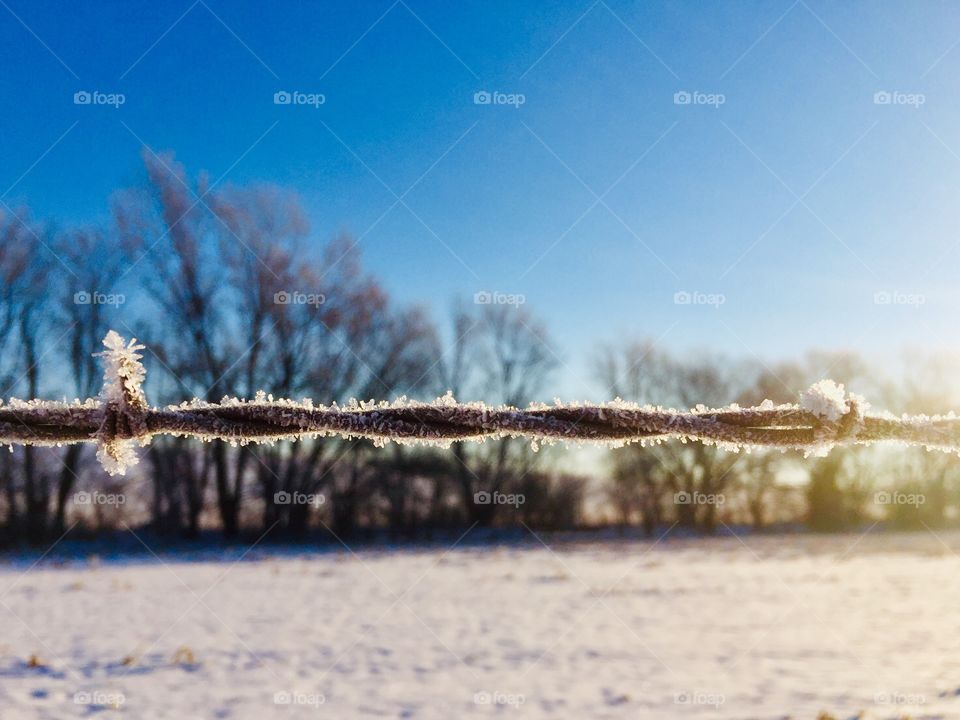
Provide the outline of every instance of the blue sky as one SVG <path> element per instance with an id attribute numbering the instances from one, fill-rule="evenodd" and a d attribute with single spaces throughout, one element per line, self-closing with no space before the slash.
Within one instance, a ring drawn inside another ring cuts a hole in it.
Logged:
<path id="1" fill-rule="evenodd" d="M 353 3 L 103 2 L 66 6 L 57 2 L 0 1 L 0 40 L 8 70 L 0 78 L 4 109 L 0 119 L 1 194 L 6 204 L 27 203 L 38 216 L 67 224 L 104 218 L 112 190 L 141 182 L 140 145 L 173 151 L 190 170 L 235 183 L 266 181 L 294 187 L 303 196 L 318 241 L 344 229 L 360 237 L 365 260 L 399 300 L 425 303 L 439 319 L 452 298 L 483 290 L 522 294 L 553 331 L 564 364 L 560 389 L 565 397 L 595 396 L 586 349 L 593 342 L 647 336 L 677 350 L 703 349 L 766 360 L 787 358 L 809 348 L 854 348 L 888 359 L 905 347 L 956 348 L 960 141 L 960 8 L 950 3 L 676 2 L 446 3 L 422 0 Z M 124 94 L 122 107 L 73 104 L 77 91 Z M 320 107 L 273 104 L 277 91 L 324 94 Z M 523 96 L 521 105 L 474 102 L 481 91 Z M 685 292 L 696 302 L 677 305 L 674 295 Z M 720 296 L 723 304 L 696 304 Z"/>

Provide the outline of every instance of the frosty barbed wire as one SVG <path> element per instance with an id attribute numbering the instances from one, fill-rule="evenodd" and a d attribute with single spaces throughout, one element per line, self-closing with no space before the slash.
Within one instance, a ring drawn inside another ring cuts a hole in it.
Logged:
<path id="1" fill-rule="evenodd" d="M 99 398 L 69 403 L 38 400 L 0 402 L 0 444 L 55 445 L 89 442 L 98 444 L 98 459 L 109 474 L 121 474 L 137 461 L 136 444 L 146 445 L 154 435 L 171 435 L 244 444 L 334 436 L 371 439 L 377 443 L 393 442 L 449 446 L 453 441 L 481 441 L 490 437 L 526 437 L 536 449 L 542 442 L 596 443 L 617 446 L 633 442 L 655 443 L 670 439 L 696 440 L 730 450 L 749 449 L 753 447 L 802 450 L 808 455 L 823 455 L 834 446 L 891 441 L 948 451 L 960 451 L 960 420 L 954 413 L 938 416 L 895 416 L 889 413 L 867 414 L 868 403 L 830 380 L 822 380 L 800 394 L 799 404 L 775 405 L 768 400 L 755 407 L 696 408 L 686 411 L 614 400 L 603 404 L 531 404 L 528 408 L 492 407 L 479 402 L 459 403 L 449 393 L 429 404 L 402 399 L 392 402 L 356 402 L 343 406 L 314 405 L 311 401 L 278 400 L 259 392 L 254 400 L 227 398 L 218 404 L 195 400 L 161 408 L 150 407 L 141 387 L 146 373 L 141 361 L 143 346 L 110 331 L 104 339 L 104 388 Z"/>

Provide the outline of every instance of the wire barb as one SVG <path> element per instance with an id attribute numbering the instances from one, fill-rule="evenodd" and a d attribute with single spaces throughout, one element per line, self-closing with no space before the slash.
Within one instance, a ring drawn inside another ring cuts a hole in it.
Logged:
<path id="1" fill-rule="evenodd" d="M 480 441 L 492 437 L 522 437 L 530 439 L 535 449 L 543 442 L 594 443 L 612 446 L 670 440 L 694 440 L 735 451 L 752 447 L 801 450 L 807 455 L 825 455 L 833 446 L 891 441 L 952 452 L 960 451 L 960 420 L 952 413 L 945 416 L 894 416 L 890 414 L 867 414 L 868 403 L 830 380 L 822 380 L 800 394 L 800 403 L 776 406 L 768 400 L 756 407 L 699 408 L 685 411 L 616 400 L 600 404 L 531 404 L 527 409 L 458 402 L 449 393 L 431 403 L 407 401 L 350 403 L 347 407 L 314 405 L 311 401 L 276 400 L 260 392 L 253 401 L 226 397 L 220 404 L 195 400 L 163 408 L 150 407 L 142 389 L 145 373 L 140 352 L 146 348 L 110 330 L 104 340 L 104 388 L 99 398 L 68 403 L 37 400 L 0 402 L 0 444 L 55 445 L 89 442 L 98 444 L 98 459 L 109 474 L 122 474 L 138 461 L 135 445 L 146 445 L 154 435 L 170 435 L 245 444 L 334 436 L 369 439 L 382 446 L 386 441 L 447 446 L 456 441 Z"/>
<path id="2" fill-rule="evenodd" d="M 133 339 L 126 344 L 119 334 L 111 329 L 103 340 L 106 351 L 96 354 L 104 358 L 104 386 L 101 395 L 103 418 L 96 435 L 98 444 L 98 459 L 109 474 L 124 474 L 127 467 L 138 463 L 138 457 L 134 449 L 134 440 L 140 438 L 149 441 L 146 419 L 149 408 L 142 386 L 146 373 L 141 361 L 142 357 L 139 351 L 146 348 Z"/>

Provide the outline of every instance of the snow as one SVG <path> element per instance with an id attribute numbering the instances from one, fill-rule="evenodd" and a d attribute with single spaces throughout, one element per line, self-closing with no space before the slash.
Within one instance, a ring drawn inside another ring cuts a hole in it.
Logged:
<path id="1" fill-rule="evenodd" d="M 749 537 L 648 542 L 532 543 L 502 547 L 380 551 L 343 549 L 308 555 L 257 549 L 218 561 L 174 556 L 53 566 L 50 557 L 31 570 L 29 557 L 0 569 L 0 608 L 5 630 L 0 645 L 0 704 L 3 719 L 100 717 L 161 718 L 355 718 L 360 717 L 465 718 L 813 718 L 823 710 L 840 717 L 960 717 L 960 661 L 955 642 L 960 616 L 956 595 L 960 534 L 941 534 L 949 548 L 929 533 L 910 535 Z"/>

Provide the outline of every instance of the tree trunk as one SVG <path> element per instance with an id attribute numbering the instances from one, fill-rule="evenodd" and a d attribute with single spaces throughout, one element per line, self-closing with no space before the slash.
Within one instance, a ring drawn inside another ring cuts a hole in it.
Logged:
<path id="1" fill-rule="evenodd" d="M 46 479 L 42 474 L 37 472 L 35 457 L 35 448 L 28 446 L 24 446 L 24 469 L 26 496 L 26 530 L 28 542 L 32 544 L 41 544 L 47 536 L 47 518 L 49 502 L 49 495 L 45 487 Z"/>
<path id="2" fill-rule="evenodd" d="M 0 452 L 0 472 L 7 500 L 8 509 L 5 524 L 7 538 L 10 543 L 15 542 L 20 536 L 20 523 L 17 494 L 12 471 L 13 457 L 10 452 Z"/>
<path id="3" fill-rule="evenodd" d="M 58 537 L 65 531 L 65 512 L 68 499 L 74 487 L 81 458 L 82 446 L 78 444 L 68 446 L 59 479 L 56 503 L 54 525 L 54 532 Z"/>
<path id="4" fill-rule="evenodd" d="M 233 494 L 229 478 L 229 466 L 227 461 L 226 446 L 222 441 L 216 441 L 213 447 L 214 461 L 218 501 L 218 509 L 224 537 L 230 539 L 235 538 L 239 535 L 238 508 L 237 497 Z"/>

